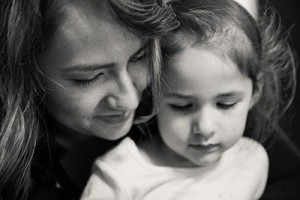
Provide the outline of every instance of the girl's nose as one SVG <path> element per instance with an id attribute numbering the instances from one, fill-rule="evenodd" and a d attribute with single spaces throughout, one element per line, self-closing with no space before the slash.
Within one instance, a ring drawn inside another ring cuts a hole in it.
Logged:
<path id="1" fill-rule="evenodd" d="M 198 134 L 202 136 L 207 139 L 212 137 L 215 133 L 215 129 L 214 124 L 212 117 L 207 113 L 206 113 L 203 112 L 198 114 L 192 125 L 192 133 L 194 134 Z"/>
<path id="2" fill-rule="evenodd" d="M 107 99 L 107 103 L 109 107 L 113 109 L 124 110 L 134 110 L 138 107 L 139 99 L 138 93 L 134 83 L 131 78 L 128 74 L 127 74 L 120 76 L 119 80 L 116 83 L 116 90 L 112 91 L 108 96 Z"/>

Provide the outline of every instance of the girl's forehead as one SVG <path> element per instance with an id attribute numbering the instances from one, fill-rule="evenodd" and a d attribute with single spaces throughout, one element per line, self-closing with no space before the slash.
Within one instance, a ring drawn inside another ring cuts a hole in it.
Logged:
<path id="1" fill-rule="evenodd" d="M 240 91 L 237 93 L 250 93 L 252 80 L 240 72 L 240 70 L 232 60 L 228 57 L 222 57 L 208 50 L 195 47 L 190 48 L 187 48 L 177 54 L 166 63 L 166 70 L 163 74 L 164 83 L 166 84 L 163 91 L 166 93 L 173 92 L 189 95 L 201 99 L 212 99 L 223 94 L 228 94 L 234 91 Z"/>
<path id="2" fill-rule="evenodd" d="M 201 35 L 200 33 L 190 32 L 184 32 L 177 34 L 175 41 L 181 49 L 181 51 L 187 48 L 193 47 L 202 49 L 213 53 L 220 58 L 230 60 L 236 64 L 242 71 L 246 70 L 251 67 L 250 63 L 255 63 L 258 61 L 255 59 L 255 53 L 253 45 L 247 36 L 243 31 L 236 27 L 228 26 L 223 29 L 211 34 Z"/>

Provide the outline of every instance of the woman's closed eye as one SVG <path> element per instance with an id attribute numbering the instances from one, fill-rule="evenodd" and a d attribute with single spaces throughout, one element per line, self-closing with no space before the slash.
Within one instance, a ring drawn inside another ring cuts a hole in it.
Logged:
<path id="1" fill-rule="evenodd" d="M 71 80 L 77 85 L 80 86 L 87 86 L 99 80 L 99 79 L 103 79 L 104 77 L 104 73 L 99 73 L 95 75 L 95 76 L 87 78 L 76 78 Z"/>
<path id="2" fill-rule="evenodd" d="M 146 54 L 145 50 L 142 50 L 140 51 L 136 54 L 131 57 L 129 61 L 130 62 L 136 62 L 144 60 L 146 58 Z"/>

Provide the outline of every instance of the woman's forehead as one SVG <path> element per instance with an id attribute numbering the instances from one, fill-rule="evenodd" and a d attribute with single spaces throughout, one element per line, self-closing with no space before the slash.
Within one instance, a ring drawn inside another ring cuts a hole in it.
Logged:
<path id="1" fill-rule="evenodd" d="M 65 1 L 65 2 L 62 6 L 61 10 L 63 14 L 61 15 L 63 16 L 60 23 L 57 24 L 61 25 L 57 28 L 61 28 L 68 27 L 68 25 L 76 24 L 85 28 L 85 24 L 88 25 L 92 24 L 98 26 L 106 22 L 120 26 L 121 26 L 121 24 L 118 20 L 117 18 L 113 17 L 112 11 L 106 0 L 97 1 L 93 0 L 76 0 L 72 1 Z"/>
<path id="2" fill-rule="evenodd" d="M 62 44 L 67 40 L 73 40 L 74 43 L 77 43 L 76 40 L 93 43 L 99 40 L 108 42 L 113 38 L 118 36 L 122 36 L 124 40 L 129 40 L 140 45 L 140 39 L 136 35 L 129 31 L 127 27 L 120 22 L 117 17 L 113 16 L 110 8 L 106 0 L 102 1 L 94 0 L 76 0 L 74 1 L 68 1 L 63 5 L 62 12 L 63 12 L 61 22 L 57 22 L 58 26 L 52 39 L 54 46 L 55 43 Z"/>
<path id="3" fill-rule="evenodd" d="M 118 20 L 114 18 L 101 2 L 97 4 L 94 0 L 88 0 L 82 4 L 83 0 L 69 1 L 64 6 L 63 11 L 63 21 L 59 24 L 48 48 L 45 53 L 47 60 L 51 60 L 55 59 L 57 64 L 62 67 L 66 66 L 90 63 L 112 63 L 119 62 L 119 60 L 126 60 L 138 50 L 142 45 L 142 39 L 131 32 L 124 26 L 120 24 Z"/>

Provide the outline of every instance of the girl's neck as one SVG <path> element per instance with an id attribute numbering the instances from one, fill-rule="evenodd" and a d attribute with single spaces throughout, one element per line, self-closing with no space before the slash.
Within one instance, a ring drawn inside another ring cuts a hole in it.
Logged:
<path id="1" fill-rule="evenodd" d="M 137 141 L 137 145 L 143 158 L 148 162 L 154 165 L 159 166 L 164 166 L 182 168 L 199 167 L 188 160 L 179 155 L 169 148 L 164 142 L 158 133 L 156 134 L 148 137 L 138 142 Z"/>

